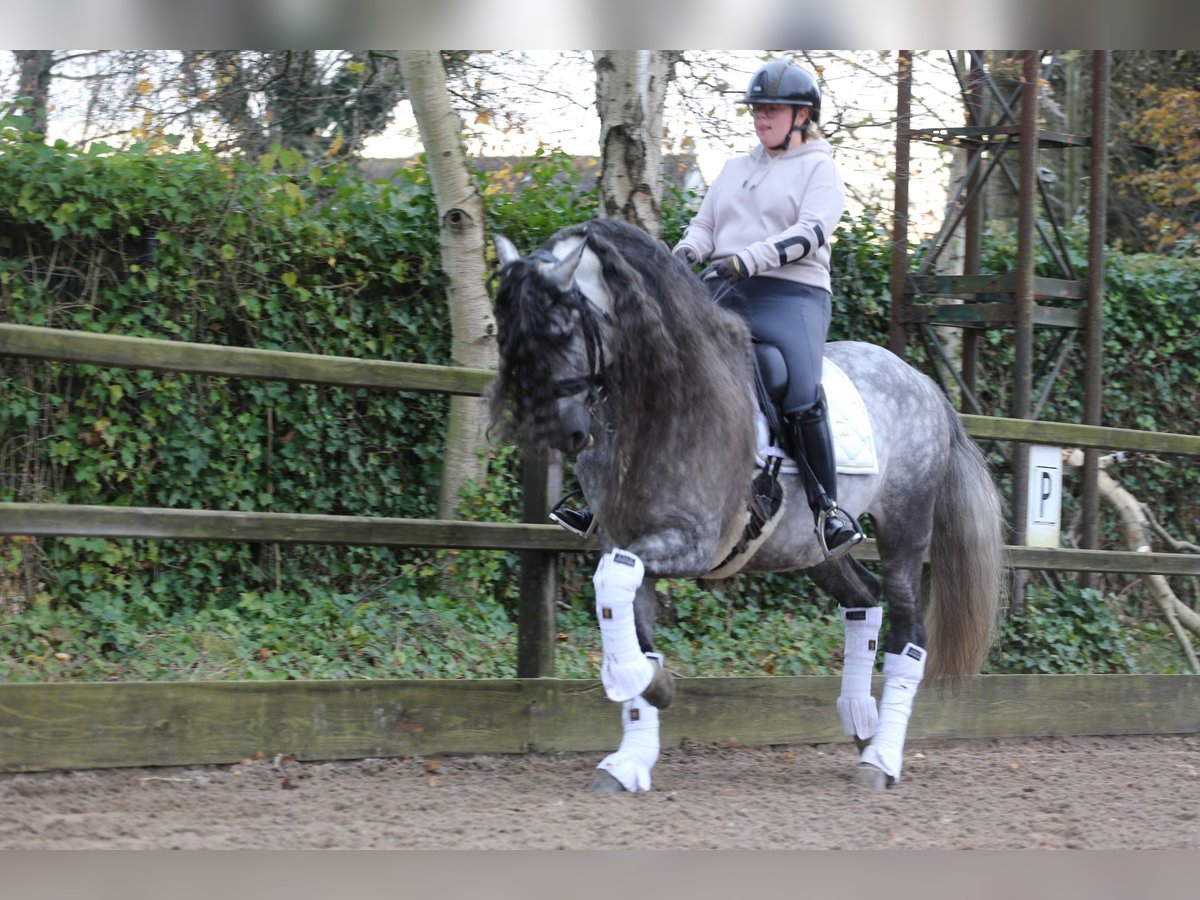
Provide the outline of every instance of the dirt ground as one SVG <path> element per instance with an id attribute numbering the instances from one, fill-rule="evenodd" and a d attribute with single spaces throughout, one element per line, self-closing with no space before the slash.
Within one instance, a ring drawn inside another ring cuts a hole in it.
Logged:
<path id="1" fill-rule="evenodd" d="M 1200 849 L 1200 736 L 1083 737 L 1009 741 L 911 741 L 903 779 L 894 789 L 876 795 L 850 783 L 855 756 L 852 744 L 756 748 L 687 744 L 665 750 L 654 772 L 654 790 L 639 795 L 599 796 L 584 792 L 598 755 L 439 757 L 303 764 L 290 760 L 247 760 L 235 765 L 0 775 L 0 849 L 134 848 L 673 849 L 975 848 Z"/>

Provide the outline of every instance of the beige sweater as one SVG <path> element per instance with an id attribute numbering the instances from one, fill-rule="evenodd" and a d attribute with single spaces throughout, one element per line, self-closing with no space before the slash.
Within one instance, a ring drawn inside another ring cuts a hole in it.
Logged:
<path id="1" fill-rule="evenodd" d="M 688 247 L 700 261 L 720 260 L 737 253 L 750 275 L 770 276 L 831 289 L 829 240 L 845 209 L 845 188 L 827 141 L 820 139 L 801 144 L 774 158 L 760 145 L 747 154 L 728 161 L 710 188 L 676 248 Z"/>

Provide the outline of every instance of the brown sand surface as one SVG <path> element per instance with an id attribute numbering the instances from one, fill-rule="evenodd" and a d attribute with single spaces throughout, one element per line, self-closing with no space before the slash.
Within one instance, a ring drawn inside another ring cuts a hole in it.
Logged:
<path id="1" fill-rule="evenodd" d="M 778 747 L 719 746 L 689 742 L 664 750 L 648 793 L 617 796 L 592 795 L 583 790 L 599 757 L 595 754 L 418 757 L 313 763 L 285 759 L 247 760 L 235 765 L 29 773 L 0 776 L 0 848 L 152 848 L 667 849 L 975 848 L 1200 849 L 1200 735 L 910 742 L 902 782 L 887 792 L 872 793 L 851 783 L 856 752 L 850 744 Z"/>

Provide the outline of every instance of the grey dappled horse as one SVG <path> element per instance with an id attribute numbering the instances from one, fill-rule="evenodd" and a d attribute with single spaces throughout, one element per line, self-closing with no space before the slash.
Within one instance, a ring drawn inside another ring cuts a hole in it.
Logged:
<path id="1" fill-rule="evenodd" d="M 647 790 L 659 750 L 658 711 L 673 698 L 673 681 L 653 648 L 655 578 L 702 577 L 725 563 L 745 532 L 757 449 L 750 334 L 742 319 L 718 307 L 689 268 L 641 231 L 617 220 L 600 219 L 562 229 L 526 258 L 504 237 L 494 238 L 502 270 L 496 305 L 500 355 L 498 374 L 489 389 L 494 431 L 540 450 L 577 454 L 576 475 L 597 520 L 603 555 L 593 578 L 603 651 L 601 678 L 607 697 L 622 704 L 623 737 L 618 750 L 599 763 L 592 790 Z M 825 560 L 802 485 L 795 475 L 780 475 L 786 501 L 741 571 L 803 570 L 838 601 L 847 641 L 838 711 L 845 731 L 863 750 L 855 780 L 878 790 L 898 780 L 912 702 L 922 678 L 955 678 L 978 671 L 992 642 L 1004 581 L 1001 503 L 984 459 L 937 385 L 884 348 L 854 341 L 827 344 L 827 356 L 845 371 L 863 396 L 879 455 L 878 474 L 841 475 L 838 484 L 839 504 L 853 515 L 870 515 L 874 525 L 884 584 L 851 556 Z M 888 614 L 880 705 L 870 693 L 884 600 Z M 921 562 L 928 551 L 932 579 L 928 610 L 920 609 Z"/>

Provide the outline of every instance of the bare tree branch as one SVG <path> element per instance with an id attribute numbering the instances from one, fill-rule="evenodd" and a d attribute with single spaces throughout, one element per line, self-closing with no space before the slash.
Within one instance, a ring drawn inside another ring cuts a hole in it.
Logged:
<path id="1" fill-rule="evenodd" d="M 1148 505 L 1142 503 L 1141 508 L 1153 531 L 1175 552 L 1200 553 L 1200 545 L 1195 544 L 1184 540 L 1175 538 L 1159 523 Z"/>
<path id="2" fill-rule="evenodd" d="M 1128 549 L 1137 551 L 1148 550 L 1150 546 L 1150 525 L 1145 513 L 1145 507 L 1106 470 L 1121 456 L 1112 454 L 1101 458 L 1098 476 L 1098 487 L 1103 497 L 1117 511 Z M 1200 674 L 1200 663 L 1185 628 L 1200 636 L 1200 615 L 1177 598 L 1166 577 L 1151 573 L 1145 580 L 1152 596 L 1166 619 L 1194 673 Z M 1083 465 L 1083 451 L 1076 448 L 1064 454 L 1069 465 L 1079 466 Z"/>

